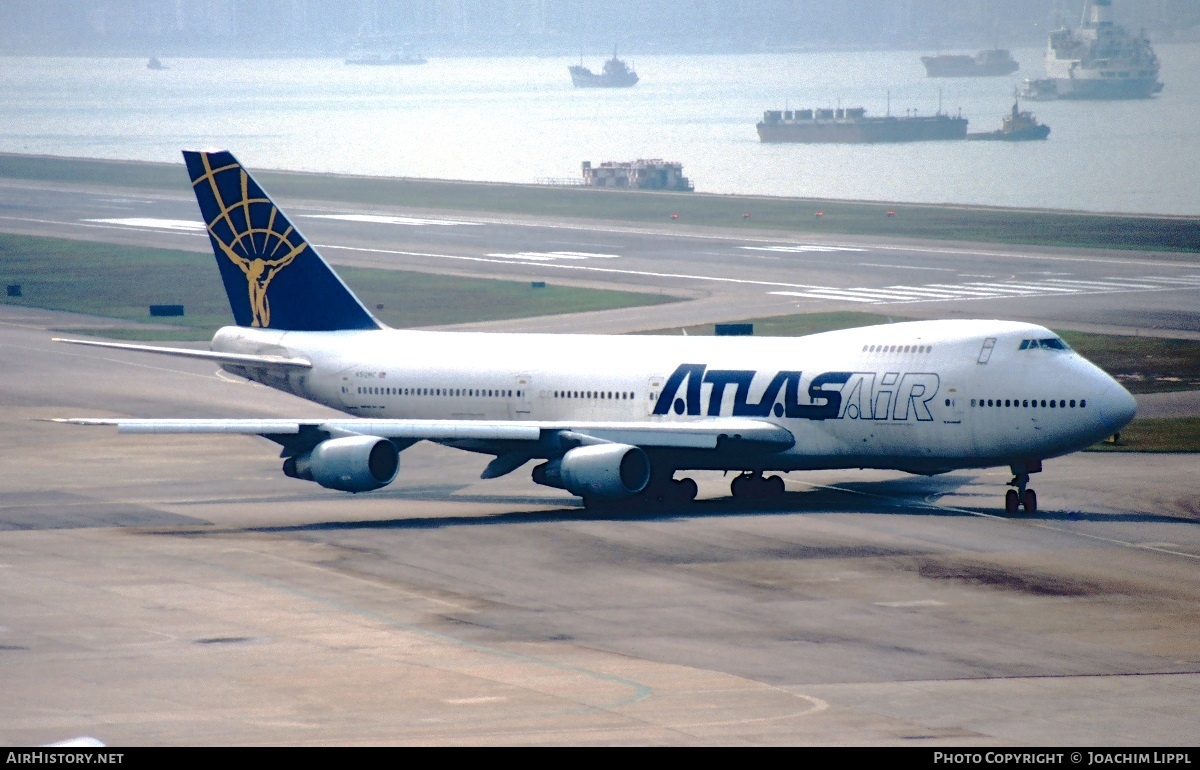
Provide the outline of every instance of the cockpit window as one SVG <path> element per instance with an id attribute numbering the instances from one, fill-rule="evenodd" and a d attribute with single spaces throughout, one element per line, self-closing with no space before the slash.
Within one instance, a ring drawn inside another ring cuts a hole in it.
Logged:
<path id="1" fill-rule="evenodd" d="M 1071 349 L 1064 341 L 1059 338 L 1047 338 L 1045 339 L 1027 339 L 1022 341 L 1019 348 L 1020 350 L 1035 349 L 1058 350 L 1064 351 Z"/>

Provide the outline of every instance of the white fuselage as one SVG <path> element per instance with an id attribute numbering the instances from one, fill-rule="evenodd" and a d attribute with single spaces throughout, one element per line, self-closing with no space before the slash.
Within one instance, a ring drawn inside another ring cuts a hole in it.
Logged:
<path id="1" fill-rule="evenodd" d="M 557 335 L 404 331 L 292 332 L 226 327 L 213 340 L 214 351 L 304 357 L 313 363 L 311 370 L 272 377 L 267 370 L 228 366 L 233 371 L 359 417 L 546 422 L 665 422 L 750 417 L 783 426 L 796 438 L 790 450 L 748 460 L 731 453 L 684 454 L 668 459 L 677 468 L 782 470 L 862 467 L 898 469 L 918 473 L 1033 462 L 1084 448 L 1118 431 L 1133 415 L 1136 404 L 1128 392 L 1101 370 L 1060 343 L 1054 333 L 1037 325 L 996 321 L 926 321 L 867 327 L 794 338 Z"/>

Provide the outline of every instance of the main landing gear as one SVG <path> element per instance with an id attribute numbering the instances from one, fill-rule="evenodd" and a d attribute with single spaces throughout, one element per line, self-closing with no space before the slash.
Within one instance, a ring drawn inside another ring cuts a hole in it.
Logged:
<path id="1" fill-rule="evenodd" d="M 655 507 L 684 505 L 695 500 L 698 493 L 698 485 L 692 478 L 675 479 L 666 474 L 653 474 L 650 482 L 644 490 L 632 499 L 637 503 Z"/>
<path id="2" fill-rule="evenodd" d="M 1015 474 L 1009 485 L 1016 488 L 1006 491 L 1005 502 L 1005 509 L 1007 514 L 1016 514 L 1022 505 L 1027 514 L 1033 514 L 1037 512 L 1037 496 L 1035 491 L 1027 486 L 1029 479 L 1029 473 L 1022 471 Z"/>
<path id="3" fill-rule="evenodd" d="M 783 496 L 785 489 L 784 479 L 779 475 L 764 477 L 760 471 L 743 472 L 733 479 L 730 486 L 731 493 L 735 499 L 744 500 L 777 500 Z"/>

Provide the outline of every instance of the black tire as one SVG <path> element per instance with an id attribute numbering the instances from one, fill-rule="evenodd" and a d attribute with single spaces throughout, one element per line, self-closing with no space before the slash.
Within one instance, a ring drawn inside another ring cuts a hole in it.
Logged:
<path id="1" fill-rule="evenodd" d="M 764 490 L 768 499 L 780 499 L 784 494 L 786 489 L 784 480 L 781 476 L 776 475 L 765 478 Z"/>
<path id="2" fill-rule="evenodd" d="M 1027 489 L 1022 502 L 1027 514 L 1035 514 L 1038 509 L 1036 492 L 1032 489 Z"/>
<path id="3" fill-rule="evenodd" d="M 1017 513 L 1020 507 L 1020 502 L 1018 494 L 1015 489 L 1010 489 L 1006 492 L 1005 499 L 1005 509 L 1006 513 L 1011 515 Z"/>
<path id="4" fill-rule="evenodd" d="M 674 482 L 677 499 L 683 503 L 688 503 L 694 501 L 698 494 L 698 485 L 692 478 L 683 478 Z"/>

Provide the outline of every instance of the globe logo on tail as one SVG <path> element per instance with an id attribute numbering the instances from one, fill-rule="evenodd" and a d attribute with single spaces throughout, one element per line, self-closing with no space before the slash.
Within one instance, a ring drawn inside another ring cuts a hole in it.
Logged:
<path id="1" fill-rule="evenodd" d="M 195 187 L 207 183 L 218 209 L 206 224 L 209 235 L 222 254 L 232 262 L 246 278 L 252 327 L 269 327 L 270 321 L 269 286 L 276 276 L 287 267 L 308 247 L 301 238 L 293 238 L 294 228 L 279 212 L 274 203 L 256 188 L 252 193 L 248 174 L 239 166 L 211 169 L 208 155 L 201 154 L 205 173 L 193 182 Z M 240 175 L 238 199 L 228 203 L 223 199 L 216 177 L 223 172 L 233 172 Z"/>

